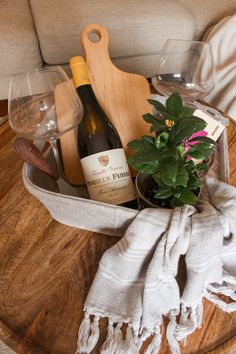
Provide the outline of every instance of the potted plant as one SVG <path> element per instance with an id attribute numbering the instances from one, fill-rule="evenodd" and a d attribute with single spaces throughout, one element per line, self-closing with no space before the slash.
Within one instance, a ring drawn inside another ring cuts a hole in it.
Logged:
<path id="1" fill-rule="evenodd" d="M 139 172 L 136 181 L 136 186 L 139 194 L 144 201 L 148 202 L 149 206 L 160 206 L 168 208 L 173 208 L 186 204 L 195 205 L 202 183 L 199 175 L 199 171 L 207 170 L 208 166 L 206 161 L 212 153 L 216 142 L 204 135 L 204 129 L 207 125 L 205 121 L 198 117 L 194 116 L 191 108 L 183 105 L 181 97 L 178 93 L 173 93 L 167 99 L 165 105 L 158 101 L 154 100 L 148 100 L 151 105 L 153 105 L 156 111 L 155 115 L 148 113 L 143 115 L 143 119 L 151 125 L 150 130 L 150 135 L 144 135 L 140 139 L 131 141 L 128 145 L 135 153 L 128 160 L 128 164 L 133 168 Z"/>

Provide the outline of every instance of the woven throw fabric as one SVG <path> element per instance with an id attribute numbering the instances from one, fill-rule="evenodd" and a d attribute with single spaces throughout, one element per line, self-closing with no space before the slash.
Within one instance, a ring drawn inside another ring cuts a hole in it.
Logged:
<path id="1" fill-rule="evenodd" d="M 152 335 L 152 339 L 144 354 L 158 353 L 161 345 L 163 316 L 169 318 L 166 334 L 171 352 L 175 354 L 180 354 L 179 341 L 183 340 L 197 328 L 201 325 L 203 311 L 202 300 L 204 296 L 223 310 L 230 312 L 236 310 L 236 231 L 236 189 L 217 179 L 208 176 L 205 181 L 197 207 L 187 206 L 173 209 L 156 209 L 148 208 L 141 211 L 128 228 L 123 238 L 103 255 L 96 275 L 84 305 L 85 316 L 78 333 L 78 346 L 77 353 L 91 353 L 99 338 L 99 321 L 101 317 L 106 317 L 108 322 L 107 337 L 101 348 L 100 352 L 104 354 L 138 354 L 144 340 Z M 181 297 L 176 277 L 180 255 L 185 255 L 187 280 Z M 219 298 L 218 294 L 228 295 L 232 300 L 231 304 L 227 304 Z M 122 327 L 126 327 L 126 334 L 123 338 Z M 175 320 L 180 313 L 180 320 Z"/>
<path id="2" fill-rule="evenodd" d="M 146 338 L 154 333 L 153 341 L 150 345 L 150 354 L 152 347 L 158 350 L 161 342 L 160 328 L 162 323 L 162 315 L 170 316 L 178 313 L 180 298 L 178 285 L 175 279 L 179 257 L 186 252 L 188 246 L 190 233 L 189 216 L 196 210 L 192 207 L 186 206 L 182 208 L 157 210 L 150 208 L 142 210 L 131 224 L 121 240 L 104 254 L 100 262 L 99 268 L 89 292 L 85 304 L 85 318 L 79 330 L 78 347 L 78 353 L 89 353 L 95 345 L 99 335 L 99 317 L 108 317 L 108 336 L 102 348 L 101 353 L 136 353 Z M 121 328 L 124 323 L 128 323 L 130 333 L 126 340 L 122 340 Z M 90 314 L 95 316 L 90 325 Z"/>
<path id="3" fill-rule="evenodd" d="M 235 39 L 236 33 L 236 14 L 224 18 L 216 25 L 211 28 L 204 36 L 204 40 L 210 43 L 212 47 L 215 63 L 216 73 L 215 82 L 215 86 L 212 92 L 203 99 L 214 107 L 216 107 L 228 114 L 236 121 L 236 43 Z"/>
<path id="4" fill-rule="evenodd" d="M 0 353 L 3 354 L 18 354 L 10 348 L 4 343 L 1 341 L 0 342 Z"/>

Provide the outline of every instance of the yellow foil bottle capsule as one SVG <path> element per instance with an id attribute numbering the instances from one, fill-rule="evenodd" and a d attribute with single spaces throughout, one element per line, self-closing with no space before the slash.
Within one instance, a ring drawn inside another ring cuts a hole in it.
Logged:
<path id="1" fill-rule="evenodd" d="M 83 57 L 81 56 L 77 56 L 70 59 L 70 66 L 72 73 L 75 87 L 77 88 L 81 86 L 89 84 L 91 85 L 90 79 L 89 78 L 87 65 Z"/>

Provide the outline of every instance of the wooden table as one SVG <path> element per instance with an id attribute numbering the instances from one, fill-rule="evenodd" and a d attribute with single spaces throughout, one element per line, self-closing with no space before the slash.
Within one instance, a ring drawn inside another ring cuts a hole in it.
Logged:
<path id="1" fill-rule="evenodd" d="M 12 133 L 7 121 L 0 126 L 0 275 L 0 338 L 15 351 L 20 354 L 70 354 L 75 352 L 76 348 L 77 333 L 82 317 L 83 303 L 98 266 L 98 262 L 105 250 L 117 242 L 118 238 L 101 235 L 62 225 L 52 219 L 48 212 L 24 187 L 21 176 L 22 162 L 16 157 L 11 148 Z M 186 346 L 181 349 L 183 353 L 193 354 L 210 352 L 215 353 L 236 353 L 236 314 L 228 314 L 221 311 L 208 302 L 204 300 L 204 322 L 201 329 L 197 330 L 189 338 Z M 236 128 L 231 123 L 228 130 L 231 170 L 231 183 L 236 186 Z M 167 344 L 164 339 L 161 353 L 169 353 Z M 102 326 L 103 340 L 105 336 L 105 322 Z M 94 352 L 99 354 L 100 341 Z"/>

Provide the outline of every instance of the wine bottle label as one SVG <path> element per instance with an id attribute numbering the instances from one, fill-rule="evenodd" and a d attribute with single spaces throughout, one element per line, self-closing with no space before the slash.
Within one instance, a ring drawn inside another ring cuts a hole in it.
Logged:
<path id="1" fill-rule="evenodd" d="M 125 154 L 122 148 L 109 150 L 94 154 L 81 159 L 81 162 L 90 198 L 97 201 L 118 205 L 127 202 L 136 198 L 135 190 L 128 166 L 126 160 Z"/>

